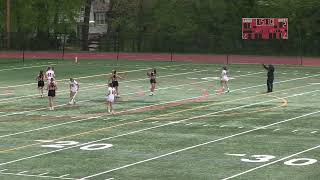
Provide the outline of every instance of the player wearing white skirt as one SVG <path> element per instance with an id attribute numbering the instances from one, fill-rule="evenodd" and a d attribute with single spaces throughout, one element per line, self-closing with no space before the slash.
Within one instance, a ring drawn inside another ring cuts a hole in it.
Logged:
<path id="1" fill-rule="evenodd" d="M 108 112 L 113 114 L 114 113 L 113 109 L 113 105 L 116 93 L 116 91 L 112 84 L 113 83 L 109 83 L 108 89 L 106 94 L 107 106 Z"/>
<path id="2" fill-rule="evenodd" d="M 70 99 L 69 104 L 74 104 L 76 103 L 75 98 L 79 89 L 79 85 L 77 81 L 76 81 L 72 78 L 70 78 L 70 85 L 69 83 L 70 89 Z"/>
<path id="3" fill-rule="evenodd" d="M 221 74 L 220 80 L 221 86 L 223 91 L 225 91 L 226 87 L 227 88 L 227 92 L 230 92 L 230 90 L 227 83 L 228 83 L 229 80 L 227 68 L 225 67 L 223 67 Z"/>
<path id="4" fill-rule="evenodd" d="M 46 72 L 45 75 L 46 80 L 47 78 L 48 83 L 50 83 L 50 81 L 52 78 L 55 79 L 55 73 L 53 67 L 48 67 Z"/>

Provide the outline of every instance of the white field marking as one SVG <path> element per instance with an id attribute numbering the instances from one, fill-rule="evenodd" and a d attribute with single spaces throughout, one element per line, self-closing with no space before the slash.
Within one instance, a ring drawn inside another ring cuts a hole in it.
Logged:
<path id="1" fill-rule="evenodd" d="M 247 154 L 237 154 L 225 153 L 225 155 L 232 156 L 242 157 L 246 155 Z"/>
<path id="2" fill-rule="evenodd" d="M 311 134 L 314 134 L 318 132 L 319 131 L 312 131 Z"/>
<path id="3" fill-rule="evenodd" d="M 239 127 L 237 128 L 242 129 L 244 127 Z"/>
<path id="4" fill-rule="evenodd" d="M 178 150 L 168 153 L 151 158 L 140 161 L 133 163 L 129 164 L 116 168 L 106 171 L 91 175 L 82 178 L 79 180 L 84 180 L 89 178 L 94 177 L 112 172 L 130 167 L 136 165 L 140 164 L 165 157 L 170 155 L 175 154 L 188 150 L 203 146 L 216 142 L 222 141 L 228 139 L 245 134 L 256 131 L 261 129 L 261 128 L 262 127 L 258 127 L 257 128 L 245 131 L 235 134 L 221 138 L 203 143 L 192 146 L 191 146 Z M 264 126 L 261 126 L 264 127 L 269 127 L 275 125 L 280 124 L 291 121 L 297 119 L 312 115 L 320 113 L 320 111 L 318 111 L 314 112 L 305 114 L 292 118 L 281 121 Z"/>
<path id="5" fill-rule="evenodd" d="M 48 143 L 54 141 L 52 140 L 34 140 L 37 142 Z"/>
<path id="6" fill-rule="evenodd" d="M 275 131 L 279 131 L 281 129 L 278 128 L 273 130 L 275 133 Z"/>
<path id="7" fill-rule="evenodd" d="M 199 78 L 187 77 L 187 79 L 195 80 L 199 79 Z"/>
<path id="8" fill-rule="evenodd" d="M 167 126 L 192 120 L 201 118 L 206 117 L 220 113 L 239 109 L 265 103 L 272 102 L 279 99 L 270 99 L 272 100 L 268 100 L 260 102 L 244 105 L 236 107 L 218 111 L 215 112 L 184 119 L 176 121 L 172 121 L 168 123 L 143 129 L 127 133 L 109 137 L 81 144 L 55 150 L 43 153 L 30 156 L 6 162 L 0 163 L 0 167 L 1 166 L 30 159 L 54 153 L 81 146 L 84 146 L 103 141 L 113 139 L 119 137 L 127 136 L 133 134 L 161 127 Z M 213 142 L 219 141 L 243 134 L 244 134 L 264 128 L 266 128 L 272 125 L 281 124 L 282 122 L 286 122 L 295 119 L 315 114 L 320 113 L 320 111 L 316 111 L 316 112 L 306 114 L 296 117 L 275 123 L 260 127 L 250 130 L 239 133 L 238 134 L 229 136 L 215 140 L 200 144 L 201 145 L 190 146 L 194 148 L 200 146 L 201 146 L 212 143 Z M 320 90 L 315 90 L 313 91 L 312 91 L 296 94 L 290 96 L 284 97 L 282 98 L 287 98 L 300 96 L 311 93 L 320 91 Z M 158 156 L 157 158 L 151 158 L 152 160 L 155 159 L 173 154 L 179 152 L 184 151 L 188 149 L 193 149 L 189 147 L 184 149 L 169 153 L 165 155 Z M 115 169 L 122 169 L 128 166 L 126 165 Z M 142 120 L 134 121 L 137 122 L 141 122 L 145 120 L 143 118 Z M 143 161 L 138 161 L 141 162 L 146 162 L 151 160 L 145 160 Z M 137 164 L 141 164 L 139 163 L 133 163 L 134 165 Z M 107 171 L 110 172 L 112 171 Z"/>
<path id="9" fill-rule="evenodd" d="M 194 124 L 192 123 L 186 123 L 188 124 L 184 124 L 187 126 Z"/>
<path id="10" fill-rule="evenodd" d="M 0 172 L 0 174 L 5 175 L 11 175 L 18 176 L 29 177 L 44 178 L 53 179 L 57 179 L 72 180 L 76 180 L 78 179 L 72 178 L 57 177 L 53 176 L 40 176 L 38 175 L 24 174 L 8 173 L 4 173 Z"/>
<path id="11" fill-rule="evenodd" d="M 17 70 L 24 69 L 28 69 L 38 67 L 42 67 L 56 65 L 58 64 L 46 64 L 46 65 L 32 66 L 23 67 L 15 68 L 1 69 L 0 68 L 0 72 L 4 71 Z"/>
<path id="12" fill-rule="evenodd" d="M 49 174 L 49 172 L 45 172 L 45 173 L 38 174 L 38 176 L 41 176 Z"/>
<path id="13" fill-rule="evenodd" d="M 29 171 L 22 171 L 16 174 L 23 174 Z"/>
<path id="14" fill-rule="evenodd" d="M 206 124 L 202 125 L 205 127 L 209 126 L 211 125 Z"/>
<path id="15" fill-rule="evenodd" d="M 1 99 L 0 102 L 4 101 L 8 101 L 11 102 L 13 100 L 25 98 L 35 97 L 39 97 L 39 94 L 32 94 L 34 95 L 30 95 L 15 97 L 3 99 Z M 96 85 L 94 88 L 90 87 L 85 87 L 81 88 L 81 92 L 93 90 L 101 88 L 106 86 L 108 84 L 103 84 L 101 85 Z M 157 78 L 161 78 L 175 76 L 189 74 L 194 73 L 196 72 L 184 72 L 186 73 L 181 73 L 171 74 L 163 76 L 160 76 Z M 149 79 L 150 78 L 143 78 L 139 79 L 136 79 L 127 81 L 123 81 L 123 83 L 133 82 L 137 81 L 141 81 Z M 69 90 L 62 90 L 64 91 L 59 91 L 59 93 L 64 94 L 70 93 L 69 92 Z M 209 71 L 207 70 L 201 70 L 203 71 L 198 71 L 200 72 Z M 67 93 L 62 93 L 62 92 L 66 92 Z M 3 104 L 2 102 L 1 104 Z"/>
<path id="16" fill-rule="evenodd" d="M 320 145 L 316 145 L 318 146 L 315 146 L 311 148 L 301 151 L 291 155 L 285 157 L 262 165 L 248 170 L 234 175 L 223 179 L 221 180 L 226 180 L 238 177 L 244 174 L 246 174 L 253 171 L 257 170 L 276 163 L 282 161 L 289 159 L 293 157 L 304 153 L 307 152 L 314 150 L 318 148 L 320 148 Z"/>
<path id="17" fill-rule="evenodd" d="M 158 121 L 152 121 L 154 122 L 150 122 L 153 124 L 160 122 Z"/>
<path id="18" fill-rule="evenodd" d="M 11 93 L 7 93 L 3 94 L 0 94 L 0 96 L 7 96 L 13 94 Z"/>
<path id="19" fill-rule="evenodd" d="M 320 83 L 310 83 L 308 84 L 320 85 Z"/>
<path id="20" fill-rule="evenodd" d="M 70 175 L 71 174 L 67 174 L 59 176 L 60 178 L 65 177 Z"/>
<path id="21" fill-rule="evenodd" d="M 222 127 L 226 127 L 226 125 L 222 125 L 218 127 L 224 128 Z"/>
<path id="22" fill-rule="evenodd" d="M 107 180 L 113 180 L 115 178 L 107 178 L 109 179 L 104 179 Z"/>
<path id="23" fill-rule="evenodd" d="M 294 132 L 292 133 L 299 131 L 297 129 L 290 132 Z"/>
<path id="24" fill-rule="evenodd" d="M 9 170 L 7 169 L 1 169 L 0 172 L 3 172 Z"/>
<path id="25" fill-rule="evenodd" d="M 128 119 L 121 119 L 123 120 L 119 120 L 118 122 L 126 121 Z M 108 120 L 110 119 L 106 119 L 104 120 Z"/>
<path id="26" fill-rule="evenodd" d="M 96 117 L 91 117 L 83 119 L 71 121 L 63 123 L 47 126 L 46 126 L 39 128 L 23 131 L 15 133 L 4 135 L 0 135 L 0 138 L 6 137 L 13 136 L 26 133 L 37 131 L 50 128 L 64 125 L 73 123 L 80 122 L 92 119 L 96 119 L 101 117 L 103 116 L 94 116 Z M 146 106 L 138 108 L 136 108 L 124 111 L 125 112 L 133 111 L 137 110 L 154 106 L 166 104 L 171 103 L 188 100 L 196 99 L 204 96 L 197 96 L 199 97 L 188 98 L 172 101 L 170 101 L 162 103 Z M 249 87 L 241 88 L 233 90 L 233 92 L 236 91 L 240 91 L 243 89 L 249 89 L 258 87 L 265 86 L 265 84 L 260 84 L 262 85 L 258 85 Z M 295 79 L 290 79 L 292 80 L 288 80 L 276 82 L 277 83 L 287 82 L 297 80 Z M 313 86 L 311 85 L 306 85 L 306 87 L 309 86 Z M 79 117 L 71 117 L 74 118 L 74 119 Z M 209 96 L 211 96 L 210 93 Z M 119 112 L 122 113 L 122 111 Z M 83 100 L 82 102 L 84 102 Z"/>

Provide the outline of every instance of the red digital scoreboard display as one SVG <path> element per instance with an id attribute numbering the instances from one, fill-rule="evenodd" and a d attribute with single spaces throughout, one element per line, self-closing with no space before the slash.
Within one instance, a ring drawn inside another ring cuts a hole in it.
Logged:
<path id="1" fill-rule="evenodd" d="M 242 39 L 248 40 L 253 39 L 288 39 L 288 18 L 242 18 Z"/>

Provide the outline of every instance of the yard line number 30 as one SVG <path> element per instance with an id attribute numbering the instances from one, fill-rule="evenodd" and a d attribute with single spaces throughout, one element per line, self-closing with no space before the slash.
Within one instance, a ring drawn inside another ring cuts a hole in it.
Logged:
<path id="1" fill-rule="evenodd" d="M 247 158 L 241 158 L 240 160 L 244 162 L 255 163 L 263 163 L 268 162 L 277 157 L 273 156 L 274 155 L 252 155 Z M 317 160 L 316 159 L 306 158 L 294 158 L 284 162 L 285 165 L 292 166 L 302 166 L 311 165 L 317 162 Z M 240 155 L 242 156 L 247 156 L 244 154 Z M 231 154 L 227 154 L 232 156 L 234 156 Z M 235 155 L 238 156 L 240 156 L 239 155 Z"/>

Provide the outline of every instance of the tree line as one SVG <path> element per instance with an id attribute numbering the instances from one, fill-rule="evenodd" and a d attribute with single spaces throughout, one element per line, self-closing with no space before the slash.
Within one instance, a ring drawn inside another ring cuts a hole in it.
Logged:
<path id="1" fill-rule="evenodd" d="M 139 52 L 143 51 L 158 52 L 166 52 L 170 51 L 190 53 L 249 53 L 291 55 L 301 54 L 306 55 L 320 55 L 320 0 L 314 0 L 109 0 L 109 9 L 107 16 L 108 31 L 100 40 L 100 51 L 130 51 Z M 80 42 L 83 50 L 87 50 L 88 42 L 87 30 L 89 26 L 88 16 L 92 0 L 11 0 L 11 29 L 17 40 L 21 40 L 20 34 L 25 38 L 34 40 L 45 39 L 57 46 L 61 46 L 57 40 L 61 34 L 67 34 L 69 38 Z M 241 21 L 243 17 L 289 17 L 289 40 L 241 40 Z M 76 32 L 77 20 L 82 7 L 84 8 L 85 18 L 82 24 L 82 38 Z M 1 0 L 0 5 L 0 22 L 5 22 L 5 0 Z M 5 35 L 5 23 L 0 23 L 0 34 Z M 52 48 L 50 43 L 47 48 Z"/>

